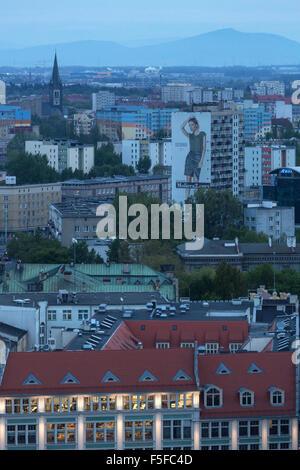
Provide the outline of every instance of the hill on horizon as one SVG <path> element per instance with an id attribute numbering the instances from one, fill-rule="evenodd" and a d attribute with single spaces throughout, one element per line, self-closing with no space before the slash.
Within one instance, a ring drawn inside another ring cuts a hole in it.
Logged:
<path id="1" fill-rule="evenodd" d="M 52 65 L 55 49 L 57 53 L 60 66 L 147 66 L 151 65 L 164 67 L 171 66 L 200 66 L 215 67 L 238 66 L 300 65 L 300 43 L 278 35 L 263 33 L 245 33 L 230 29 L 223 29 L 195 36 L 164 43 L 137 47 L 127 47 L 111 41 L 81 41 L 38 46 L 19 49 L 0 50 L 0 66 L 23 67 L 33 67 L 42 63 Z"/>

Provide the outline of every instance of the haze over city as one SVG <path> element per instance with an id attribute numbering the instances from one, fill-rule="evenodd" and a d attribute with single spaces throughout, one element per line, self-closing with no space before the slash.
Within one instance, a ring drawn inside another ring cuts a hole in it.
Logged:
<path id="1" fill-rule="evenodd" d="M 224 28 L 233 28 L 243 32 L 254 32 L 278 34 L 300 42 L 299 18 L 300 8 L 299 1 L 291 0 L 287 3 L 279 0 L 251 0 L 237 0 L 208 2 L 201 0 L 191 0 L 184 2 L 177 0 L 154 0 L 149 3 L 144 4 L 136 0 L 106 2 L 102 0 L 88 0 L 83 3 L 78 0 L 55 0 L 48 2 L 16 0 L 2 7 L 0 19 L 0 48 L 22 47 L 82 40 L 105 40 L 118 42 L 127 45 L 145 45 L 192 36 Z"/>

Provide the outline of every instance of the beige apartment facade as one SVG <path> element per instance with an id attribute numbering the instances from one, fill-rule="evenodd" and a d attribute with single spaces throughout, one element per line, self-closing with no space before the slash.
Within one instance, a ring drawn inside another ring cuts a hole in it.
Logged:
<path id="1" fill-rule="evenodd" d="M 61 202 L 62 196 L 60 183 L 52 183 L 50 184 L 40 184 L 16 186 L 4 186 L 0 187 L 0 237 L 6 240 L 11 235 L 19 231 L 26 232 L 32 232 L 39 228 L 47 227 L 49 218 L 49 206 L 53 203 Z"/>

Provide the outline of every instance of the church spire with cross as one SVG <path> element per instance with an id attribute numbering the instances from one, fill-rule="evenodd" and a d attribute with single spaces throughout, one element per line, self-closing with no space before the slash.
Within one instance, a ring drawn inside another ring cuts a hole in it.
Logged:
<path id="1" fill-rule="evenodd" d="M 63 95 L 63 88 L 61 80 L 59 74 L 57 58 L 57 55 L 55 51 L 54 66 L 53 64 L 52 77 L 49 86 L 50 101 L 50 105 L 54 110 L 58 110 L 62 112 L 63 108 L 62 109 Z"/>

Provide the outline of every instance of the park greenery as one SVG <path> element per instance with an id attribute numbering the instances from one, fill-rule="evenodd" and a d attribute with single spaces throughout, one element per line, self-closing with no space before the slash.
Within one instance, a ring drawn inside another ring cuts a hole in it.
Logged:
<path id="1" fill-rule="evenodd" d="M 7 246 L 8 256 L 14 259 L 20 260 L 24 263 L 53 264 L 66 264 L 74 261 L 74 249 L 73 244 L 70 248 L 63 246 L 58 240 L 46 238 L 41 230 L 37 230 L 35 234 L 31 235 L 22 233 L 18 233 L 8 242 Z M 89 251 L 85 241 L 79 241 L 76 245 L 76 263 L 98 264 L 103 263 L 103 259 L 93 250 Z"/>

